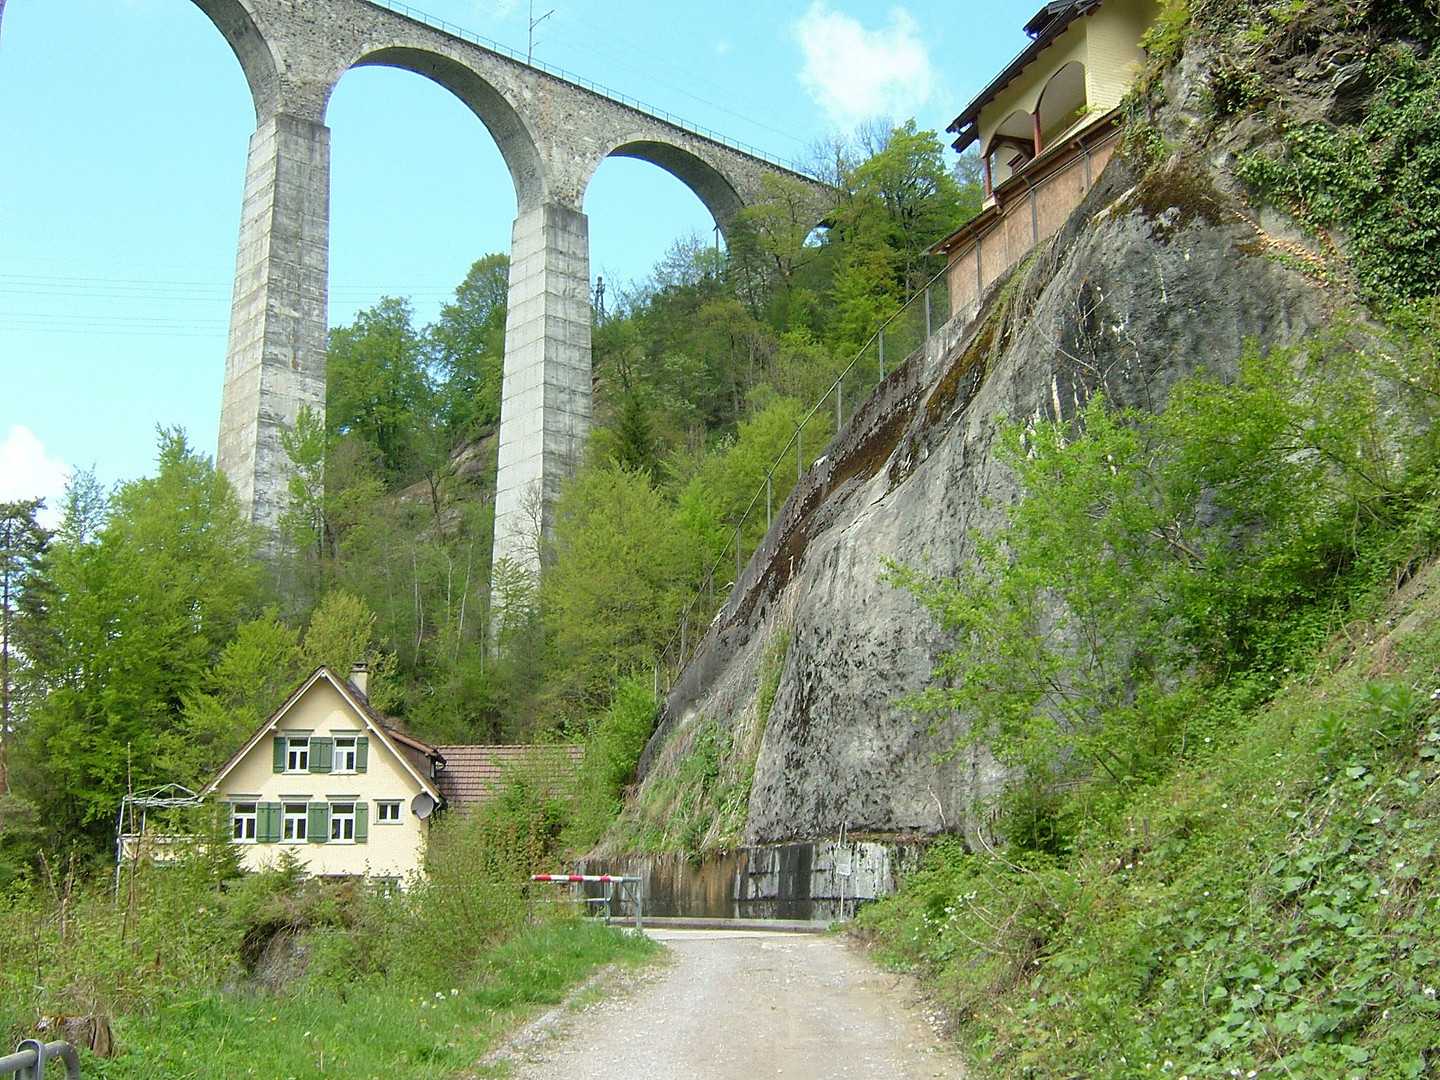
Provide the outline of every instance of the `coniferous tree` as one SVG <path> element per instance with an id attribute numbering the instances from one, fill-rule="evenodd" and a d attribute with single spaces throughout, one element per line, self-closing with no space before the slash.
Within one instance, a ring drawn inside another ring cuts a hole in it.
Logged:
<path id="1" fill-rule="evenodd" d="M 21 597 L 49 543 L 51 533 L 37 523 L 37 514 L 44 506 L 42 498 L 22 501 L 0 503 L 0 799 L 9 792 L 8 757 L 12 730 L 17 714 L 17 681 L 26 658 L 13 644 L 18 640 L 13 628 L 20 615 Z M 3 803 L 0 803 L 0 831 L 4 831 Z"/>

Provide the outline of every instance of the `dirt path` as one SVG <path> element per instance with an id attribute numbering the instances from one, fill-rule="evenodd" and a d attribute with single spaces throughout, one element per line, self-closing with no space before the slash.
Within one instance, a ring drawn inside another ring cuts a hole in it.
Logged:
<path id="1" fill-rule="evenodd" d="M 964 1071 L 956 1057 L 939 1049 L 915 999 L 897 977 L 879 971 L 838 940 L 828 936 L 750 931 L 654 930 L 650 935 L 667 946 L 672 956 L 576 1012 L 558 1012 L 527 1031 L 500 1059 L 508 1059 L 515 1080 L 590 1080 L 598 1076 L 622 1076 L 629 1080 L 747 1080 L 775 1077 L 797 1080 L 882 1077 L 889 1080 L 962 1079 Z"/>

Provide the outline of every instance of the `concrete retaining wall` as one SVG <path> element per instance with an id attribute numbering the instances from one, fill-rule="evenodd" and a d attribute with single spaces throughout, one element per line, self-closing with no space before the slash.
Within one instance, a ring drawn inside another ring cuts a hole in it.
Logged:
<path id="1" fill-rule="evenodd" d="M 748 846 L 695 863 L 683 855 L 639 856 L 582 860 L 575 872 L 643 877 L 646 916 L 716 919 L 773 919 L 839 921 L 852 917 L 857 906 L 894 893 L 902 876 L 917 866 L 925 844 L 919 841 L 875 841 L 843 842 L 823 840 L 775 845 Z M 589 885 L 590 895 L 600 895 L 601 885 Z"/>

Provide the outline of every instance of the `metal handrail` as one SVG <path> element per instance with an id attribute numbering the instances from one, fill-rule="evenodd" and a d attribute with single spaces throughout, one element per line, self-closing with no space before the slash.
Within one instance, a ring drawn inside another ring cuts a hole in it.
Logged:
<path id="1" fill-rule="evenodd" d="M 754 146 L 728 137 L 710 128 L 699 125 L 579 75 L 535 59 L 492 39 L 430 15 L 406 4 L 389 0 L 367 0 L 372 4 L 500 55 L 620 104 L 637 110 L 689 133 L 759 159 L 771 165 L 811 179 L 816 179 L 796 163 L 784 160 Z"/>
<path id="2" fill-rule="evenodd" d="M 15 1053 L 0 1058 L 0 1076 L 20 1074 L 24 1080 L 42 1080 L 47 1062 L 58 1058 L 64 1066 L 66 1080 L 80 1080 L 80 1066 L 78 1053 L 72 1045 L 63 1041 L 44 1043 L 34 1039 L 21 1041 Z"/>
<path id="3" fill-rule="evenodd" d="M 844 428 L 841 422 L 843 386 L 845 379 L 873 346 L 878 346 L 879 377 L 884 382 L 884 337 L 886 329 L 907 313 L 913 303 L 924 300 L 926 316 L 926 342 L 933 336 L 930 290 L 934 284 L 948 274 L 948 265 L 934 275 L 881 324 L 806 414 L 778 455 L 744 511 L 735 523 L 731 536 L 702 576 L 702 581 L 714 582 L 716 573 L 734 547 L 737 567 L 732 589 L 738 588 L 743 569 L 743 530 L 762 499 L 766 500 L 769 515 L 769 494 L 774 476 L 785 462 L 792 447 L 797 447 L 797 471 L 803 468 L 803 452 L 798 447 L 806 425 L 834 395 L 837 403 L 837 430 L 819 458 L 827 456 L 829 446 Z M 683 667 L 687 626 L 694 609 L 706 592 L 704 585 L 696 589 L 689 602 L 680 614 L 679 626 L 657 656 L 658 665 L 664 665 L 676 645 L 681 646 L 677 661 Z M 720 611 L 728 600 L 728 596 L 715 608 Z M 941 319 L 941 327 L 948 320 Z"/>

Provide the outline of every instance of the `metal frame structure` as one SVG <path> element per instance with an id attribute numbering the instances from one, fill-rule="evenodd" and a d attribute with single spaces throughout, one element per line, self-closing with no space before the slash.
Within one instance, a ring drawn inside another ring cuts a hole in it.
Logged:
<path id="1" fill-rule="evenodd" d="M 136 855 L 138 859 L 140 843 L 145 833 L 149 809 L 171 809 L 179 807 L 202 805 L 202 797 L 190 789 L 179 784 L 171 783 L 137 792 L 128 793 L 122 797 L 117 818 L 115 892 L 118 897 L 121 872 L 125 859 L 125 849 L 127 841 L 134 840 L 136 845 Z M 125 818 L 127 809 L 131 810 L 133 823 L 133 810 L 136 806 L 142 809 L 139 832 L 125 833 Z"/>
<path id="2" fill-rule="evenodd" d="M 34 1039 L 28 1039 L 21 1042 L 15 1053 L 0 1058 L 0 1076 L 18 1075 L 24 1080 L 42 1080 L 47 1062 L 58 1058 L 64 1067 L 66 1080 L 80 1080 L 80 1065 L 77 1050 L 70 1044 L 63 1041 L 44 1043 Z"/>
<path id="3" fill-rule="evenodd" d="M 622 903 L 628 899 L 634 904 L 635 932 L 643 935 L 643 878 L 608 875 L 584 875 L 538 874 L 531 877 L 532 881 L 574 885 L 578 886 L 584 883 L 602 883 L 607 886 L 604 895 L 593 899 L 603 902 L 607 921 L 610 914 L 610 902 L 614 896 L 613 887 L 619 885 L 618 897 Z"/>

